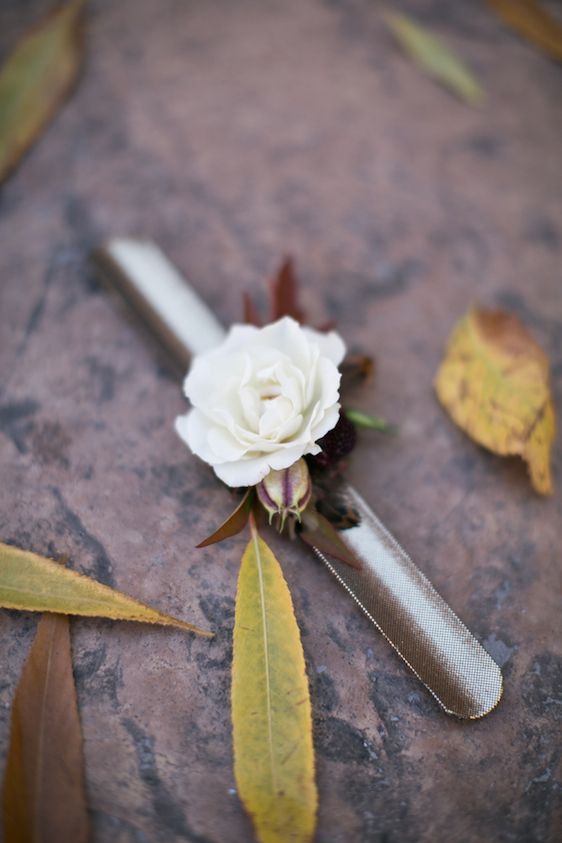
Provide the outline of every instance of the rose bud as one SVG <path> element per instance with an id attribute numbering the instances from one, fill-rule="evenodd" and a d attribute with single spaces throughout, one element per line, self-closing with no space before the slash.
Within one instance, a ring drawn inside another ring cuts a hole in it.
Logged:
<path id="1" fill-rule="evenodd" d="M 288 515 L 295 515 L 300 521 L 301 512 L 305 509 L 311 498 L 312 488 L 308 467 L 304 459 L 300 459 L 288 468 L 279 470 L 272 469 L 257 486 L 257 495 L 260 502 L 269 514 L 269 523 L 276 514 L 280 517 L 280 530 L 282 530 L 286 519 Z"/>

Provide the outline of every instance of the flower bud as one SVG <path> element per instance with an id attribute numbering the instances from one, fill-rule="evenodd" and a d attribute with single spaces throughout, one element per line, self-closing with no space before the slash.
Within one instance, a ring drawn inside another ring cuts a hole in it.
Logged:
<path id="1" fill-rule="evenodd" d="M 301 458 L 288 468 L 280 470 L 271 469 L 269 473 L 257 486 L 257 497 L 269 514 L 270 524 L 274 515 L 278 515 L 280 519 L 280 530 L 282 530 L 286 519 L 288 515 L 295 515 L 299 521 L 301 512 L 305 509 L 311 498 L 312 488 L 308 467 L 305 460 Z"/>

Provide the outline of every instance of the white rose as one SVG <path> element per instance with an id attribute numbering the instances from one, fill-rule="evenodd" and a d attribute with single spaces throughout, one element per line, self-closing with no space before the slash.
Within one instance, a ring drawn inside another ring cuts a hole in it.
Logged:
<path id="1" fill-rule="evenodd" d="M 316 442 L 337 424 L 339 413 L 339 366 L 345 353 L 345 344 L 336 332 L 322 333 L 300 325 L 289 316 L 262 328 L 246 325 L 233 325 L 222 345 L 195 357 L 184 383 L 184 391 L 194 409 L 175 420 L 177 432 L 195 454 L 212 466 L 217 476 L 230 487 L 257 485 L 273 469 L 287 468 L 302 456 L 321 452 Z"/>

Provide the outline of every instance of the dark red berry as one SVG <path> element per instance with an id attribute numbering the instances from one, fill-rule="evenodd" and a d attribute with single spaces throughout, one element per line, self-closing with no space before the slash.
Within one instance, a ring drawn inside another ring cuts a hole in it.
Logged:
<path id="1" fill-rule="evenodd" d="M 339 419 L 335 427 L 317 442 L 323 451 L 313 457 L 314 463 L 320 467 L 325 468 L 332 466 L 351 452 L 355 446 L 357 438 L 356 429 L 354 425 L 347 417 L 344 413 L 340 413 Z"/>

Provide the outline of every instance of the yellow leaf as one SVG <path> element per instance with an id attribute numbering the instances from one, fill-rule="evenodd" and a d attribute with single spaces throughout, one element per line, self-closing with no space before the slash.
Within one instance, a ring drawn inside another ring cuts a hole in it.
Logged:
<path id="1" fill-rule="evenodd" d="M 243 557 L 239 577 L 236 603 L 232 681 L 232 714 L 235 764 L 234 768 L 239 794 L 253 821 L 260 843 L 307 843 L 314 833 L 317 803 L 312 736 L 311 707 L 302 646 L 289 592 L 278 561 L 254 530 Z"/>
<path id="2" fill-rule="evenodd" d="M 438 398 L 456 423 L 478 443 L 501 455 L 519 455 L 527 462 L 533 487 L 541 494 L 552 493 L 552 481 L 550 467 L 550 452 L 555 432 L 555 415 L 549 387 L 549 363 L 546 355 L 517 318 L 503 311 L 471 310 L 459 323 L 450 338 L 445 357 L 438 371 L 435 382 Z"/>
<path id="3" fill-rule="evenodd" d="M 402 48 L 423 71 L 447 87 L 455 94 L 471 104 L 476 104 L 482 100 L 484 95 L 482 88 L 470 69 L 459 58 L 428 30 L 402 14 L 387 14 L 386 21 L 398 43 Z"/>
<path id="4" fill-rule="evenodd" d="M 0 70 L 0 182 L 10 172 L 52 118 L 75 80 L 82 59 L 81 26 L 81 13 L 84 0 L 71 0 L 51 14 L 19 43 Z"/>
<path id="5" fill-rule="evenodd" d="M 513 29 L 553 58 L 562 61 L 562 25 L 539 3 L 534 0 L 488 0 L 489 4 L 499 17 Z"/>
<path id="6" fill-rule="evenodd" d="M 0 543 L 0 608 L 47 612 L 143 622 L 175 627 L 193 632 L 206 637 L 212 637 L 212 633 L 158 611 L 124 594 L 39 555 Z"/>

